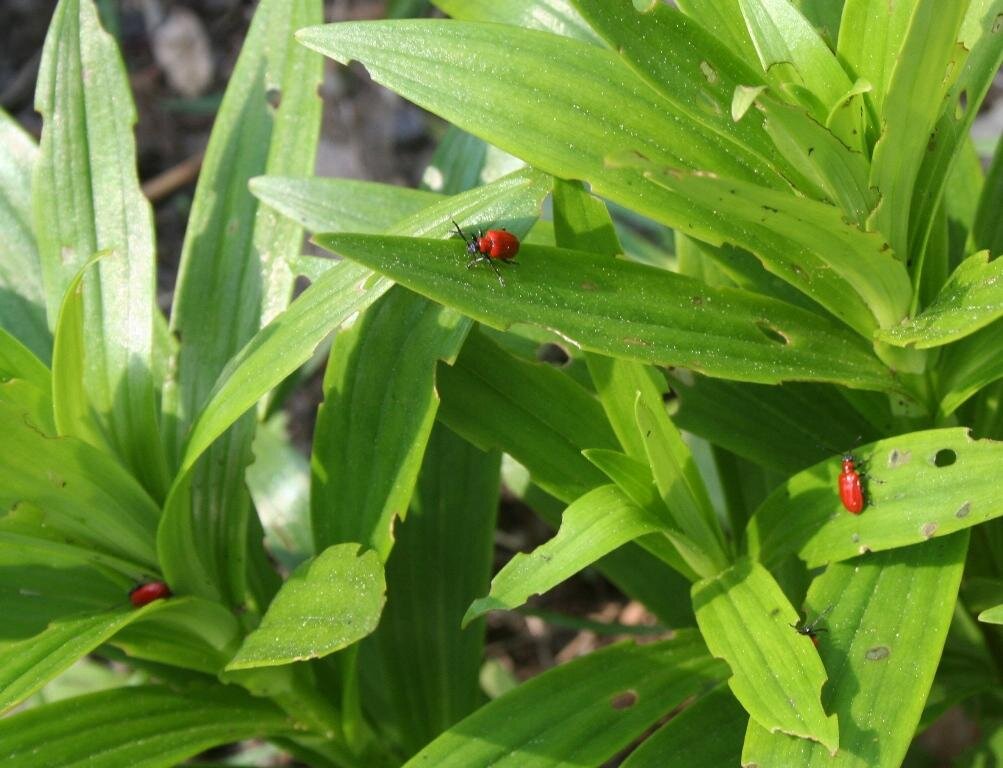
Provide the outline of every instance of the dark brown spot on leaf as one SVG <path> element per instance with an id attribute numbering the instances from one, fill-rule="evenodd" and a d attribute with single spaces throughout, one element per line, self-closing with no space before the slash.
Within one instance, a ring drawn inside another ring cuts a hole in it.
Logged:
<path id="1" fill-rule="evenodd" d="M 924 538 L 928 539 L 932 538 L 934 534 L 939 527 L 937 523 L 933 522 L 927 522 L 922 526 L 921 531 Z"/>
<path id="2" fill-rule="evenodd" d="M 610 702 L 613 709 L 620 710 L 628 709 L 636 704 L 638 697 L 635 691 L 627 691 L 614 695 Z"/>

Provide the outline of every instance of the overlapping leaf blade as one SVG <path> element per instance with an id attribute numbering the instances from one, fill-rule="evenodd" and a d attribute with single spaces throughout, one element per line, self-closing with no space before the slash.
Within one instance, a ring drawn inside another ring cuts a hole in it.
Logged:
<path id="1" fill-rule="evenodd" d="M 84 764 L 100 754 L 102 765 L 108 768 L 167 768 L 210 747 L 243 739 L 293 733 L 293 723 L 269 702 L 249 695 L 234 687 L 217 687 L 178 693 L 165 687 L 149 685 L 123 688 L 72 698 L 23 712 L 0 721 L 0 753 L 14 764 L 32 768 L 60 765 Z"/>
<path id="2" fill-rule="evenodd" d="M 248 180 L 270 170 L 286 173 L 305 173 L 313 162 L 320 113 L 311 84 L 318 72 L 291 38 L 294 29 L 322 18 L 319 0 L 300 0 L 290 3 L 268 0 L 258 7 L 214 125 L 188 223 L 170 325 L 180 342 L 173 368 L 175 376 L 166 390 L 163 405 L 168 455 L 175 468 L 180 468 L 186 440 L 226 363 L 250 341 L 260 327 L 266 299 L 269 315 L 285 304 L 292 275 L 285 261 L 299 253 L 300 233 L 297 227 L 267 211 L 258 219 L 258 203 L 248 190 Z M 172 488 L 161 528 L 159 552 L 166 571 L 197 594 L 239 605 L 245 598 L 250 501 L 244 481 L 256 420 L 249 414 L 224 434 L 201 464 L 193 469 L 191 492 L 184 477 L 196 457 L 190 459 Z"/>
<path id="3" fill-rule="evenodd" d="M 387 564 L 388 599 L 378 630 L 363 643 L 360 668 L 364 683 L 370 674 L 375 678 L 367 692 L 384 700 L 383 715 L 401 732 L 406 750 L 410 755 L 478 707 L 482 699 L 479 683 L 484 643 L 485 621 L 476 621 L 461 629 L 462 615 L 472 600 L 487 590 L 491 572 L 494 528 L 498 500 L 500 455 L 496 451 L 482 452 L 440 424 L 432 432 L 408 516 L 396 529 L 396 542 Z"/>
<path id="4" fill-rule="evenodd" d="M 834 757 L 819 745 L 769 732 L 750 720 L 742 762 L 766 765 L 831 766 L 835 768 L 891 768 L 901 765 L 916 728 L 936 669 L 954 608 L 968 544 L 967 531 L 932 542 L 876 554 L 832 566 L 810 587 L 808 602 L 813 616 L 829 609 L 817 651 L 830 676 L 823 694 L 823 704 L 840 717 L 840 752 Z M 805 637 L 795 639 L 815 653 Z M 915 610 L 920 601 L 924 610 Z"/>
<path id="5" fill-rule="evenodd" d="M 695 631 L 681 631 L 674 640 L 643 646 L 624 643 L 598 651 L 540 675 L 488 705 L 445 732 L 407 763 L 407 768 L 432 765 L 442 768 L 554 768 L 561 765 L 598 765 L 614 755 L 675 705 L 727 675 L 724 665 L 710 658 Z"/>
<path id="6" fill-rule="evenodd" d="M 799 618 L 776 582 L 765 568 L 747 560 L 741 560 L 717 576 L 694 584 L 692 593 L 697 622 L 711 652 L 729 663 L 733 673 L 728 685 L 752 719 L 771 732 L 777 731 L 820 742 L 831 753 L 835 753 L 839 743 L 837 719 L 824 711 L 819 697 L 827 675 L 812 645 L 789 628 Z"/>
<path id="7" fill-rule="evenodd" d="M 917 349 L 942 345 L 968 335 L 992 322 L 1003 315 L 1003 260 L 989 261 L 989 251 L 983 251 L 963 261 L 950 277 L 933 303 L 917 316 L 899 325 L 880 331 L 877 338 L 898 345 L 914 345 Z"/>

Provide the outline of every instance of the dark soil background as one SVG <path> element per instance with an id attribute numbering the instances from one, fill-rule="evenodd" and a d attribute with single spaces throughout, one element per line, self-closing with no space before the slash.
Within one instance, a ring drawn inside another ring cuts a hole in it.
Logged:
<path id="1" fill-rule="evenodd" d="M 158 302 L 168 312 L 185 228 L 201 159 L 222 94 L 237 57 L 256 3 L 252 0 L 97 0 L 105 25 L 117 37 L 125 60 L 138 113 L 137 140 L 140 177 L 154 206 L 159 249 Z M 437 141 L 445 129 L 443 122 L 370 82 L 363 68 L 343 68 L 327 61 L 324 85 L 325 109 L 316 169 L 318 175 L 358 178 L 416 187 Z M 654 624 L 654 618 L 640 605 L 630 601 L 596 572 L 589 570 L 533 603 L 546 616 L 493 613 L 489 618 L 488 651 L 502 682 L 526 678 L 550 666 L 588 652 L 617 638 L 554 619 L 552 614 L 641 627 Z M 55 2 L 51 0 L 0 0 L 0 105 L 37 137 L 42 125 L 32 106 L 42 44 Z M 497 568 L 517 551 L 528 551 L 551 536 L 547 528 L 517 500 L 504 496 L 496 542 Z M 307 453 L 320 393 L 320 372 L 288 401 L 289 424 L 295 443 Z M 326 21 L 385 18 L 384 0 L 327 0 Z M 999 81 L 975 130 L 983 144 L 999 136 L 1003 122 L 1003 89 Z M 948 721 L 935 738 L 925 737 L 931 751 L 952 754 L 952 740 L 972 743 L 965 720 Z"/>

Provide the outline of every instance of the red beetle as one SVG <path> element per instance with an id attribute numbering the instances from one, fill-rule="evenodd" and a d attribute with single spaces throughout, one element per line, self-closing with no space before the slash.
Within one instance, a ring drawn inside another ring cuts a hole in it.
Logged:
<path id="1" fill-rule="evenodd" d="M 455 230 L 467 245 L 467 253 L 475 257 L 467 265 L 468 269 L 480 262 L 487 263 L 495 272 L 501 285 L 506 285 L 495 263 L 497 261 L 516 264 L 513 260 L 519 250 L 520 242 L 517 236 L 504 229 L 490 229 L 483 233 L 478 230 L 474 236 L 468 237 L 453 219 Z"/>
<path id="2" fill-rule="evenodd" d="M 154 581 L 139 585 L 129 592 L 129 597 L 131 602 L 134 607 L 141 607 L 160 599 L 171 597 L 172 594 L 167 584 L 162 581 Z"/>
<path id="3" fill-rule="evenodd" d="M 855 457 L 848 453 L 842 456 L 842 470 L 838 479 L 839 493 L 842 503 L 847 510 L 854 514 L 860 514 L 864 507 L 865 501 L 860 475 L 855 466 Z"/>

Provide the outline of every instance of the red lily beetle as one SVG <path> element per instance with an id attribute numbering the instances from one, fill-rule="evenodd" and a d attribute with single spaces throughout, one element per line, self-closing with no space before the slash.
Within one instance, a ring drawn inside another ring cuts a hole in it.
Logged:
<path id="1" fill-rule="evenodd" d="M 483 233 L 478 230 L 475 235 L 468 237 L 460 228 L 456 222 L 452 220 L 456 231 L 467 245 L 467 253 L 475 257 L 467 265 L 468 270 L 480 261 L 487 264 L 495 271 L 500 283 L 504 288 L 505 282 L 495 263 L 497 261 L 516 264 L 513 260 L 519 250 L 520 242 L 517 236 L 504 229 L 490 229 Z"/>
<path id="2" fill-rule="evenodd" d="M 860 475 L 855 466 L 855 457 L 851 454 L 847 453 L 842 456 L 842 470 L 838 479 L 839 495 L 844 507 L 852 514 L 860 514 L 864 507 L 865 501 Z"/>
<path id="3" fill-rule="evenodd" d="M 129 592 L 129 597 L 131 602 L 134 607 L 141 607 L 160 599 L 171 597 L 172 594 L 167 584 L 162 581 L 154 581 L 139 585 Z"/>

